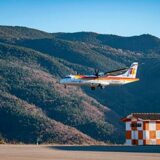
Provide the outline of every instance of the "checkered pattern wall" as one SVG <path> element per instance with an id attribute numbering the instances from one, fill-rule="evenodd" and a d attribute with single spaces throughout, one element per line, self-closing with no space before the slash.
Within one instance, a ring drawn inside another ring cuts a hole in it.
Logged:
<path id="1" fill-rule="evenodd" d="M 144 145 L 148 144 L 153 145 L 160 144 L 160 121 L 127 121 L 126 124 L 126 144 L 129 145 Z"/>

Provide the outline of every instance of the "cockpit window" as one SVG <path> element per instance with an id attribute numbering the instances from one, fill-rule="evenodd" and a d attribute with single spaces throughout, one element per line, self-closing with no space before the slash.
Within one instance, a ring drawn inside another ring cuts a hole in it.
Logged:
<path id="1" fill-rule="evenodd" d="M 65 78 L 72 78 L 70 76 L 66 76 Z"/>

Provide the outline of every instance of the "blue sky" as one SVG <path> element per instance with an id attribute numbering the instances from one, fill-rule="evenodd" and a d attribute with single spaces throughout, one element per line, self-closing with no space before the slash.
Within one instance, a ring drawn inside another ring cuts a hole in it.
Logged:
<path id="1" fill-rule="evenodd" d="M 160 37 L 160 0 L 0 0 L 0 24 L 2 25 L 25 26 L 42 30 L 49 32 L 67 32 L 90 31 L 100 33 L 109 34 L 113 34 L 125 36 L 139 35 L 144 33 L 148 33 Z"/>

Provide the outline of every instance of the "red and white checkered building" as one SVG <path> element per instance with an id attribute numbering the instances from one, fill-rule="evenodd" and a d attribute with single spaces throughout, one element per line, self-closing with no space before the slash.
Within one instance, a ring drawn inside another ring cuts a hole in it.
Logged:
<path id="1" fill-rule="evenodd" d="M 126 134 L 126 145 L 160 145 L 160 113 L 133 113 L 122 119 L 123 122 L 125 122 Z"/>

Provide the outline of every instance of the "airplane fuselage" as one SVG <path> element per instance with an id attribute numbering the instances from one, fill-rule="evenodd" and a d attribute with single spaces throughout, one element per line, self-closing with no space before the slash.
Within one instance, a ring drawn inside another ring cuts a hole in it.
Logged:
<path id="1" fill-rule="evenodd" d="M 66 77 L 60 81 L 61 84 L 68 85 L 81 85 L 94 86 L 96 87 L 100 85 L 102 86 L 115 85 L 121 85 L 137 81 L 140 79 L 136 78 L 132 78 L 117 76 L 111 76 L 101 77 L 97 77 L 93 75 L 87 76 L 89 75 L 70 75 Z"/>
<path id="2" fill-rule="evenodd" d="M 60 83 L 65 85 L 84 85 L 89 86 L 92 88 L 90 89 L 95 89 L 97 87 L 104 88 L 105 86 L 112 85 L 123 85 L 125 84 L 134 82 L 139 80 L 136 76 L 138 65 L 138 64 L 139 63 L 135 62 L 133 63 L 132 63 L 131 67 L 126 69 L 126 68 L 124 69 L 116 70 L 102 74 L 98 73 L 95 73 L 95 75 L 69 75 L 64 78 L 60 80 Z M 119 71 L 125 71 L 125 73 L 121 74 L 117 74 L 117 72 L 121 72 Z M 112 74 L 114 74 L 116 73 L 116 75 L 114 75 Z"/>

